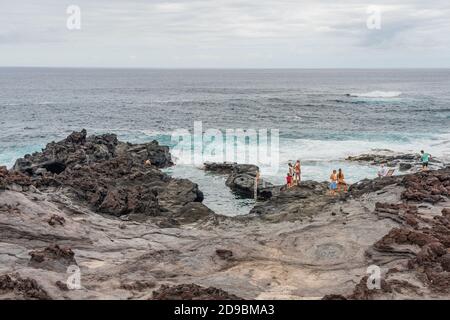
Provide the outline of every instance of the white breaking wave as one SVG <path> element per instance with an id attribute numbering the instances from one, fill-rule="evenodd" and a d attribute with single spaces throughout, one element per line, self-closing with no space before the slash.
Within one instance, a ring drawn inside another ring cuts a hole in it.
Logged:
<path id="1" fill-rule="evenodd" d="M 403 93 L 399 91 L 370 91 L 372 92 L 362 93 L 351 93 L 347 95 L 351 97 L 371 98 L 393 98 L 398 97 Z"/>

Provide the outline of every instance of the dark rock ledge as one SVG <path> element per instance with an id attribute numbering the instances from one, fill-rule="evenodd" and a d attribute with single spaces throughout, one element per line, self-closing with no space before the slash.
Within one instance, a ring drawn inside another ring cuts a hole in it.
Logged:
<path id="1" fill-rule="evenodd" d="M 87 205 L 96 212 L 116 216 L 130 216 L 142 220 L 143 217 L 173 217 L 182 222 L 191 222 L 211 215 L 212 211 L 202 204 L 203 195 L 196 184 L 184 179 L 173 179 L 158 169 L 173 165 L 168 147 L 159 145 L 157 141 L 140 144 L 132 144 L 119 141 L 116 135 L 110 134 L 87 136 L 86 129 L 72 134 L 62 141 L 50 143 L 41 151 L 17 160 L 12 171 L 8 172 L 4 167 L 0 171 L 0 185 L 5 184 L 26 188 L 32 185 L 42 191 L 54 190 L 63 193 L 71 199 Z"/>
<path id="2" fill-rule="evenodd" d="M 259 167 L 251 164 L 242 164 L 223 162 L 225 163 L 204 163 L 204 170 L 210 172 L 227 175 L 228 177 L 225 184 L 235 193 L 245 198 L 254 198 L 254 194 L 255 180 L 256 176 L 259 171 Z M 279 191 L 280 187 L 277 187 L 259 177 L 257 188 L 257 196 L 259 200 L 265 200 L 271 198 L 273 194 Z"/>
<path id="3" fill-rule="evenodd" d="M 369 163 L 370 165 L 379 166 L 383 164 L 390 168 L 395 168 L 398 172 L 411 173 L 419 171 L 421 168 L 420 154 L 404 153 L 396 153 L 390 150 L 379 150 L 378 153 L 375 149 L 375 153 L 371 153 L 363 154 L 355 156 L 350 156 L 345 159 L 348 161 Z M 445 168 L 445 163 L 439 159 L 432 157 L 429 162 L 429 166 L 431 170 L 435 170 Z"/>

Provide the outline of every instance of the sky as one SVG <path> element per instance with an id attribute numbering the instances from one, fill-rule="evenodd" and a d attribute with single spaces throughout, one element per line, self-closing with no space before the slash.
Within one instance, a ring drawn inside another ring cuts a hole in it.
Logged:
<path id="1" fill-rule="evenodd" d="M 450 68 L 450 0 L 373 0 L 368 2 L 360 0 L 245 0 L 179 0 L 171 1 L 149 0 L 13 0 L 0 0 L 0 66 L 102 67 L 161 68 Z M 66 10 L 73 4 L 80 9 L 79 20 Z M 67 20 L 80 22 L 80 29 L 68 29 Z"/>

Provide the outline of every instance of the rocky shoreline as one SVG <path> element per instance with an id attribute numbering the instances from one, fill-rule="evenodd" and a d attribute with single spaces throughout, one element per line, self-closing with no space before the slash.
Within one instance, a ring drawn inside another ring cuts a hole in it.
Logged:
<path id="1" fill-rule="evenodd" d="M 175 179 L 163 173 L 160 169 L 172 165 L 169 149 L 156 143 L 134 144 L 120 142 L 115 135 L 89 136 L 84 130 L 72 134 L 62 141 L 49 143 L 43 151 L 18 160 L 12 170 L 0 167 L 0 298 L 31 299 L 320 299 L 441 299 L 450 297 L 450 167 L 429 171 L 362 181 L 350 187 L 349 192 L 336 197 L 327 196 L 327 184 L 308 181 L 287 191 L 268 184 L 260 186 L 272 192 L 258 194 L 259 200 L 248 216 L 234 218 L 219 216 L 202 204 L 203 195 L 195 183 L 184 179 Z M 209 164 L 206 170 L 228 175 L 227 186 L 243 196 L 250 196 L 257 167 L 231 164 L 226 166 Z M 371 290 L 367 288 L 367 267 L 374 264 L 381 268 L 381 289 Z M 79 267 L 81 288 L 74 290 L 67 287 L 68 268 Z"/>
<path id="2" fill-rule="evenodd" d="M 374 153 L 363 154 L 355 156 L 350 156 L 345 159 L 349 161 L 367 163 L 374 166 L 379 166 L 383 164 L 390 168 L 397 170 L 398 172 L 407 173 L 412 173 L 417 172 L 421 170 L 421 163 L 419 154 L 406 153 L 401 153 L 395 152 L 391 150 L 374 150 Z M 439 159 L 434 158 L 433 156 L 430 160 L 429 167 L 432 170 L 436 170 L 440 169 L 445 168 L 446 164 Z"/>

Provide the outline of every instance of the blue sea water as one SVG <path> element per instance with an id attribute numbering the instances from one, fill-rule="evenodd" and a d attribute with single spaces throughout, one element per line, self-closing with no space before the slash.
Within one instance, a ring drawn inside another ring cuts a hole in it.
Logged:
<path id="1" fill-rule="evenodd" d="M 450 159 L 450 69 L 394 70 L 329 69 L 313 70 L 282 69 L 260 70 L 168 70 L 146 69 L 62 69 L 40 68 L 0 68 L 0 164 L 11 166 L 17 158 L 41 149 L 48 142 L 61 139 L 74 130 L 87 129 L 89 133 L 116 132 L 121 139 L 137 143 L 155 139 L 174 148 L 175 142 L 171 140 L 172 131 L 182 128 L 192 130 L 195 121 L 202 121 L 203 129 L 278 129 L 280 133 L 279 171 L 264 176 L 269 182 L 284 183 L 287 162 L 302 159 L 304 179 L 327 180 L 332 168 L 343 168 L 350 183 L 376 174 L 376 168 L 344 161 L 346 156 L 382 149 L 406 152 L 416 152 L 423 149 L 440 158 Z M 166 171 L 175 176 L 188 178 L 198 183 L 205 194 L 205 203 L 218 213 L 229 214 L 242 214 L 248 212 L 254 201 L 237 198 L 224 185 L 225 177 L 205 173 L 196 165 L 178 164 Z"/>

